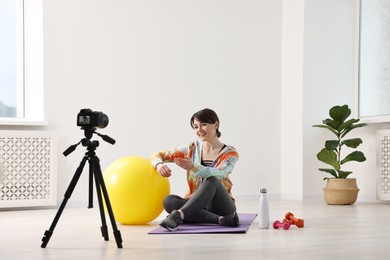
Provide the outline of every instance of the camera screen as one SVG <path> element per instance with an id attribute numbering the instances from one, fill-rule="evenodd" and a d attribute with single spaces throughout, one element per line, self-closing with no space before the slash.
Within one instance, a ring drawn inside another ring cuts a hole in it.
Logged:
<path id="1" fill-rule="evenodd" d="M 90 116 L 79 116 L 79 125 L 89 125 L 91 123 L 90 120 Z"/>

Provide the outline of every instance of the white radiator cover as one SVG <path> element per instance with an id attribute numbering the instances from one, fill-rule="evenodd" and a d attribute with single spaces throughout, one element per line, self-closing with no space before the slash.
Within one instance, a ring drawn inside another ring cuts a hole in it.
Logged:
<path id="1" fill-rule="evenodd" d="M 377 133 L 377 199 L 382 200 L 390 200 L 390 130 L 378 130 Z"/>
<path id="2" fill-rule="evenodd" d="M 52 133 L 40 131 L 0 131 L 0 208 L 47 206 L 55 205 L 57 198 L 56 184 L 57 177 L 56 164 L 56 140 Z"/>

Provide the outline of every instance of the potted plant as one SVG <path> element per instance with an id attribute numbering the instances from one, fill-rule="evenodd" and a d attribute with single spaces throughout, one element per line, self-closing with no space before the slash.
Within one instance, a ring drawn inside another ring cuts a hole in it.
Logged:
<path id="1" fill-rule="evenodd" d="M 345 170 L 342 168 L 346 163 L 351 161 L 362 162 L 366 160 L 366 158 L 362 152 L 355 149 L 362 143 L 361 138 L 351 138 L 347 139 L 346 136 L 354 129 L 368 125 L 365 123 L 358 123 L 361 119 L 347 119 L 351 114 L 351 109 L 346 105 L 342 106 L 333 106 L 329 111 L 330 118 L 323 120 L 323 124 L 313 126 L 327 129 L 337 137 L 335 139 L 327 140 L 325 142 L 324 147 L 317 155 L 318 160 L 331 166 L 331 168 L 320 168 L 319 170 L 330 174 L 334 177 L 330 178 L 326 177 L 323 179 L 328 181 L 324 191 L 324 198 L 327 204 L 334 205 L 349 205 L 355 203 L 356 201 L 359 190 L 357 186 L 355 178 L 346 178 L 353 172 Z M 344 148 L 348 148 L 354 150 L 345 156 L 342 153 L 342 149 L 344 153 Z"/>

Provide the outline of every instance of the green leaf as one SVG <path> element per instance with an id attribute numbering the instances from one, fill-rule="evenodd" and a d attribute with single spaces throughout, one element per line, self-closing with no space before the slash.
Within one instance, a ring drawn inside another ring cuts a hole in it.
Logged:
<path id="1" fill-rule="evenodd" d="M 363 141 L 359 138 L 355 138 L 351 139 L 345 140 L 340 143 L 341 147 L 342 145 L 346 145 L 347 147 L 354 148 L 358 147 L 362 142 Z"/>
<path id="2" fill-rule="evenodd" d="M 349 128 L 350 127 L 355 123 L 360 121 L 360 119 L 351 119 L 347 121 L 340 125 L 340 127 L 338 129 L 339 132 L 341 132 L 345 129 Z"/>
<path id="3" fill-rule="evenodd" d="M 323 120 L 323 122 L 326 126 L 327 125 L 332 128 L 337 132 L 339 131 L 337 130 L 339 127 L 340 126 L 340 122 L 330 119 L 325 119 L 327 120 Z"/>
<path id="4" fill-rule="evenodd" d="M 313 127 L 316 127 L 323 128 L 327 129 L 333 133 L 337 136 L 338 136 L 338 132 L 333 128 L 327 125 L 313 125 Z"/>
<path id="5" fill-rule="evenodd" d="M 330 117 L 341 124 L 350 116 L 351 112 L 351 111 L 348 106 L 349 105 L 344 105 L 342 106 L 335 106 L 330 109 L 329 113 Z"/>
<path id="6" fill-rule="evenodd" d="M 352 173 L 351 171 L 340 171 L 342 170 L 338 171 L 339 175 L 339 178 L 343 178 L 344 179 L 348 177 L 348 175 Z"/>
<path id="7" fill-rule="evenodd" d="M 341 138 L 345 136 L 347 133 L 356 128 L 362 127 L 368 125 L 365 123 L 359 123 L 361 124 L 356 124 L 347 129 L 341 134 Z"/>
<path id="8" fill-rule="evenodd" d="M 330 151 L 325 148 L 323 148 L 317 155 L 318 160 L 319 160 L 334 167 L 334 168 L 337 172 L 340 168 L 340 165 L 337 159 L 337 155 L 335 151 Z"/>
<path id="9" fill-rule="evenodd" d="M 344 158 L 341 162 L 341 164 L 343 164 L 347 162 L 352 161 L 362 162 L 366 160 L 366 158 L 362 152 L 358 151 L 355 151 L 351 153 Z"/>
<path id="10" fill-rule="evenodd" d="M 361 124 L 357 124 L 353 125 L 353 128 L 363 127 L 369 125 L 366 123 L 359 123 Z"/>
<path id="11" fill-rule="evenodd" d="M 325 148 L 328 150 L 336 150 L 339 144 L 339 141 L 337 140 L 327 140 L 325 143 Z"/>
<path id="12" fill-rule="evenodd" d="M 333 169 L 329 169 L 321 168 L 318 170 L 329 173 L 335 177 L 336 178 L 338 178 L 337 172 Z"/>

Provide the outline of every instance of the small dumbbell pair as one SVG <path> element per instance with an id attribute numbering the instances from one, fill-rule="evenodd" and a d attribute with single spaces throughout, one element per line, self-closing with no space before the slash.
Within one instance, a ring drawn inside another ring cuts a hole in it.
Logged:
<path id="1" fill-rule="evenodd" d="M 273 223 L 273 226 L 275 229 L 282 228 L 286 230 L 288 230 L 289 229 L 291 225 L 296 225 L 297 227 L 302 228 L 304 225 L 304 221 L 303 219 L 295 218 L 293 214 L 290 212 L 289 212 L 285 215 L 285 220 L 284 218 L 283 222 L 278 221 L 278 220 Z"/>

